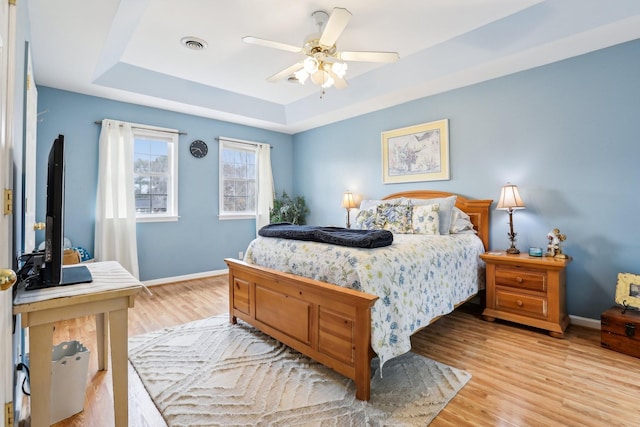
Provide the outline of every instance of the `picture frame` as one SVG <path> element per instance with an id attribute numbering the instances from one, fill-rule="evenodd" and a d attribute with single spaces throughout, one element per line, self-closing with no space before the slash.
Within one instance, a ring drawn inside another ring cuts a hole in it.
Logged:
<path id="1" fill-rule="evenodd" d="M 628 273 L 618 273 L 615 300 L 616 304 L 640 310 L 640 275 Z"/>
<path id="2" fill-rule="evenodd" d="M 388 131 L 382 132 L 381 136 L 382 144 L 382 156 L 383 184 L 428 181 L 446 180 L 450 179 L 449 162 L 449 126 L 448 119 L 440 120 Z"/>

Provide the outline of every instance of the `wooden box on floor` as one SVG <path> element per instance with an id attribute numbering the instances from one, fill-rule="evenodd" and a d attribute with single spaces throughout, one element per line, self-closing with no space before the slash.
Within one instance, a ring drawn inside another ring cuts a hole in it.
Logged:
<path id="1" fill-rule="evenodd" d="M 623 308 L 619 307 L 613 307 L 601 314 L 601 346 L 609 349 L 640 358 L 640 312 L 628 309 L 623 313 Z"/>

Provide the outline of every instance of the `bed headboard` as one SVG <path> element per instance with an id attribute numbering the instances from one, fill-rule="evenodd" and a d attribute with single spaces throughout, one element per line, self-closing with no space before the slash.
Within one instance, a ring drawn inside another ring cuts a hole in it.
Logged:
<path id="1" fill-rule="evenodd" d="M 473 200 L 457 194 L 442 191 L 422 190 L 409 191 L 394 193 L 386 196 L 381 199 L 385 200 L 405 197 L 406 198 L 427 199 L 448 197 L 454 195 L 458 196 L 454 205 L 469 215 L 472 223 L 484 245 L 485 250 L 489 250 L 489 212 L 492 200 Z"/>

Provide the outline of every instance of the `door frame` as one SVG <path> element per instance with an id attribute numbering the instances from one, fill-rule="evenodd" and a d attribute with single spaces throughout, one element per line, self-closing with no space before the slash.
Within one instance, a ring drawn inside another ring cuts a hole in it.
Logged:
<path id="1" fill-rule="evenodd" d="M 13 220 L 15 212 L 15 199 L 12 204 L 13 214 L 5 212 L 4 199 L 6 190 L 13 191 L 13 146 L 15 138 L 14 102 L 15 74 L 15 62 L 16 6 L 15 1 L 7 0 L 0 0 L 0 171 L 0 190 L 2 194 L 3 202 L 0 208 L 0 268 L 15 268 L 12 255 L 15 240 L 13 226 Z M 13 326 L 12 303 L 12 290 L 0 291 L 0 378 L 5 379 L 0 386 L 0 402 L 3 406 L 3 415 L 0 420 L 0 426 L 6 426 L 5 405 L 13 401 L 13 390 L 12 332 Z"/>

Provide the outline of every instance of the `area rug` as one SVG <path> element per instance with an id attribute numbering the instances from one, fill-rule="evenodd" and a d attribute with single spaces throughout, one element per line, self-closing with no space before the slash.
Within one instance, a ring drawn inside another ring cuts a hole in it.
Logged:
<path id="1" fill-rule="evenodd" d="M 424 426 L 429 424 L 471 377 L 469 373 L 434 361 L 411 352 L 386 362 L 381 377 L 376 358 L 372 363 L 371 400 L 367 402 L 355 400 L 355 387 L 352 381 L 317 363 L 240 321 L 235 325 L 230 325 L 228 316 L 213 317 L 134 337 L 129 338 L 129 358 L 155 404 L 169 426 L 371 426 L 394 425 Z"/>

